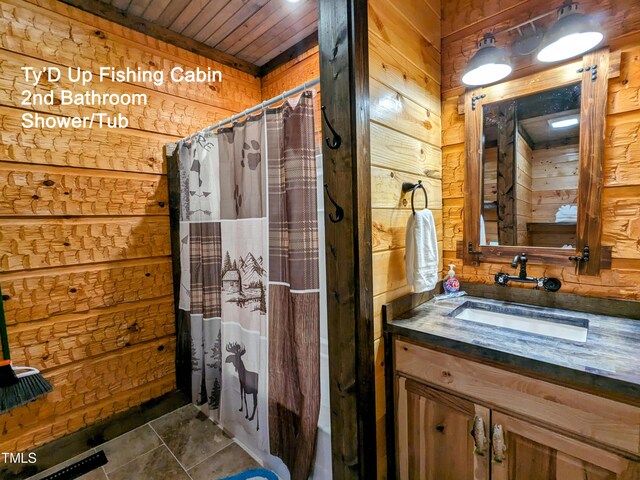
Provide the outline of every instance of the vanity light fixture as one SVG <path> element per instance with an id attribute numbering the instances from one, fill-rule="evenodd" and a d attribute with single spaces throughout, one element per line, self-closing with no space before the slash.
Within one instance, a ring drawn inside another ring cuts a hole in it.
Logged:
<path id="1" fill-rule="evenodd" d="M 595 21 L 588 16 L 578 13 L 578 4 L 567 0 L 557 11 L 558 20 L 545 34 L 539 51 L 537 55 L 538 60 L 544 62 L 556 62 L 574 57 L 590 50 L 602 42 L 604 37 L 603 33 Z"/>
<path id="2" fill-rule="evenodd" d="M 549 125 L 554 129 L 559 129 L 571 127 L 579 124 L 579 118 L 575 116 L 570 117 L 566 117 L 558 119 L 549 120 Z"/>
<path id="3" fill-rule="evenodd" d="M 462 82 L 467 85 L 472 86 L 486 85 L 501 80 L 509 75 L 512 70 L 508 56 L 504 49 L 495 47 L 495 38 L 493 34 L 485 34 L 482 40 L 478 44 L 478 50 L 467 64 L 462 77 Z"/>
<path id="4" fill-rule="evenodd" d="M 505 50 L 495 47 L 495 36 L 517 30 L 518 35 L 513 41 L 511 47 L 513 54 L 520 56 L 530 55 L 538 48 L 537 59 L 543 62 L 555 62 L 575 57 L 592 49 L 602 42 L 604 35 L 600 27 L 591 17 L 578 13 L 579 5 L 571 0 L 565 0 L 562 6 L 557 9 L 544 13 L 512 27 L 489 34 L 485 34 L 482 40 L 478 44 L 478 50 L 468 63 L 463 73 L 462 81 L 465 85 L 472 86 L 486 85 L 501 80 L 510 74 L 512 70 L 510 59 Z M 543 27 L 536 26 L 535 22 L 554 14 L 559 18 L 545 34 Z"/>

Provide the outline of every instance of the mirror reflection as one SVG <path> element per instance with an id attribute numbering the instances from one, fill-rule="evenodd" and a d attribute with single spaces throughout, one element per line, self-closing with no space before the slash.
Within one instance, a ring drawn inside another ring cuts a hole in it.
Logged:
<path id="1" fill-rule="evenodd" d="M 483 106 L 483 204 L 480 222 L 480 244 L 485 245 L 496 245 L 575 248 L 576 238 L 580 118 L 580 83 L 519 98 Z"/>

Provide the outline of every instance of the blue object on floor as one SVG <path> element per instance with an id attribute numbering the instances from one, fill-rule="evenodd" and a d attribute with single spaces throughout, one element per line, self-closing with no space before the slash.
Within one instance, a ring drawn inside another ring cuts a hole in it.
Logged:
<path id="1" fill-rule="evenodd" d="M 260 468 L 255 469 L 251 469 L 236 475 L 219 479 L 220 480 L 262 480 L 260 479 L 269 480 L 279 480 L 276 474 L 271 471 Z"/>

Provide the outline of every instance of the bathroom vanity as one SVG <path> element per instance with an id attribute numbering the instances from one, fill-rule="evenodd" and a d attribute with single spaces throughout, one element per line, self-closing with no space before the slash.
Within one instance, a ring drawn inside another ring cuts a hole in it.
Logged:
<path id="1" fill-rule="evenodd" d="M 391 458 L 389 478 L 439 480 L 474 480 L 503 479 L 516 480 L 581 479 L 638 480 L 640 473 L 640 320 L 575 311 L 581 297 L 572 295 L 466 284 L 465 288 L 471 295 L 437 301 L 428 294 L 412 294 L 385 305 L 383 311 L 387 348 L 385 357 L 388 407 L 387 428 L 395 433 L 387 446 Z M 639 302 L 613 301 L 599 309 L 640 317 Z M 538 306 L 523 303 L 537 297 Z M 583 305 L 588 310 L 593 300 L 585 299 Z"/>

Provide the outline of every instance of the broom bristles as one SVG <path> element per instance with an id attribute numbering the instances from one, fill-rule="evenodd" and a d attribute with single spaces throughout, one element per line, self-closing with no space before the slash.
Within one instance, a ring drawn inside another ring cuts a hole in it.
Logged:
<path id="1" fill-rule="evenodd" d="M 43 378 L 41 374 L 34 374 L 20 378 L 17 384 L 0 387 L 0 414 L 8 411 L 14 408 L 28 403 L 52 391 L 53 389 L 49 382 Z"/>

